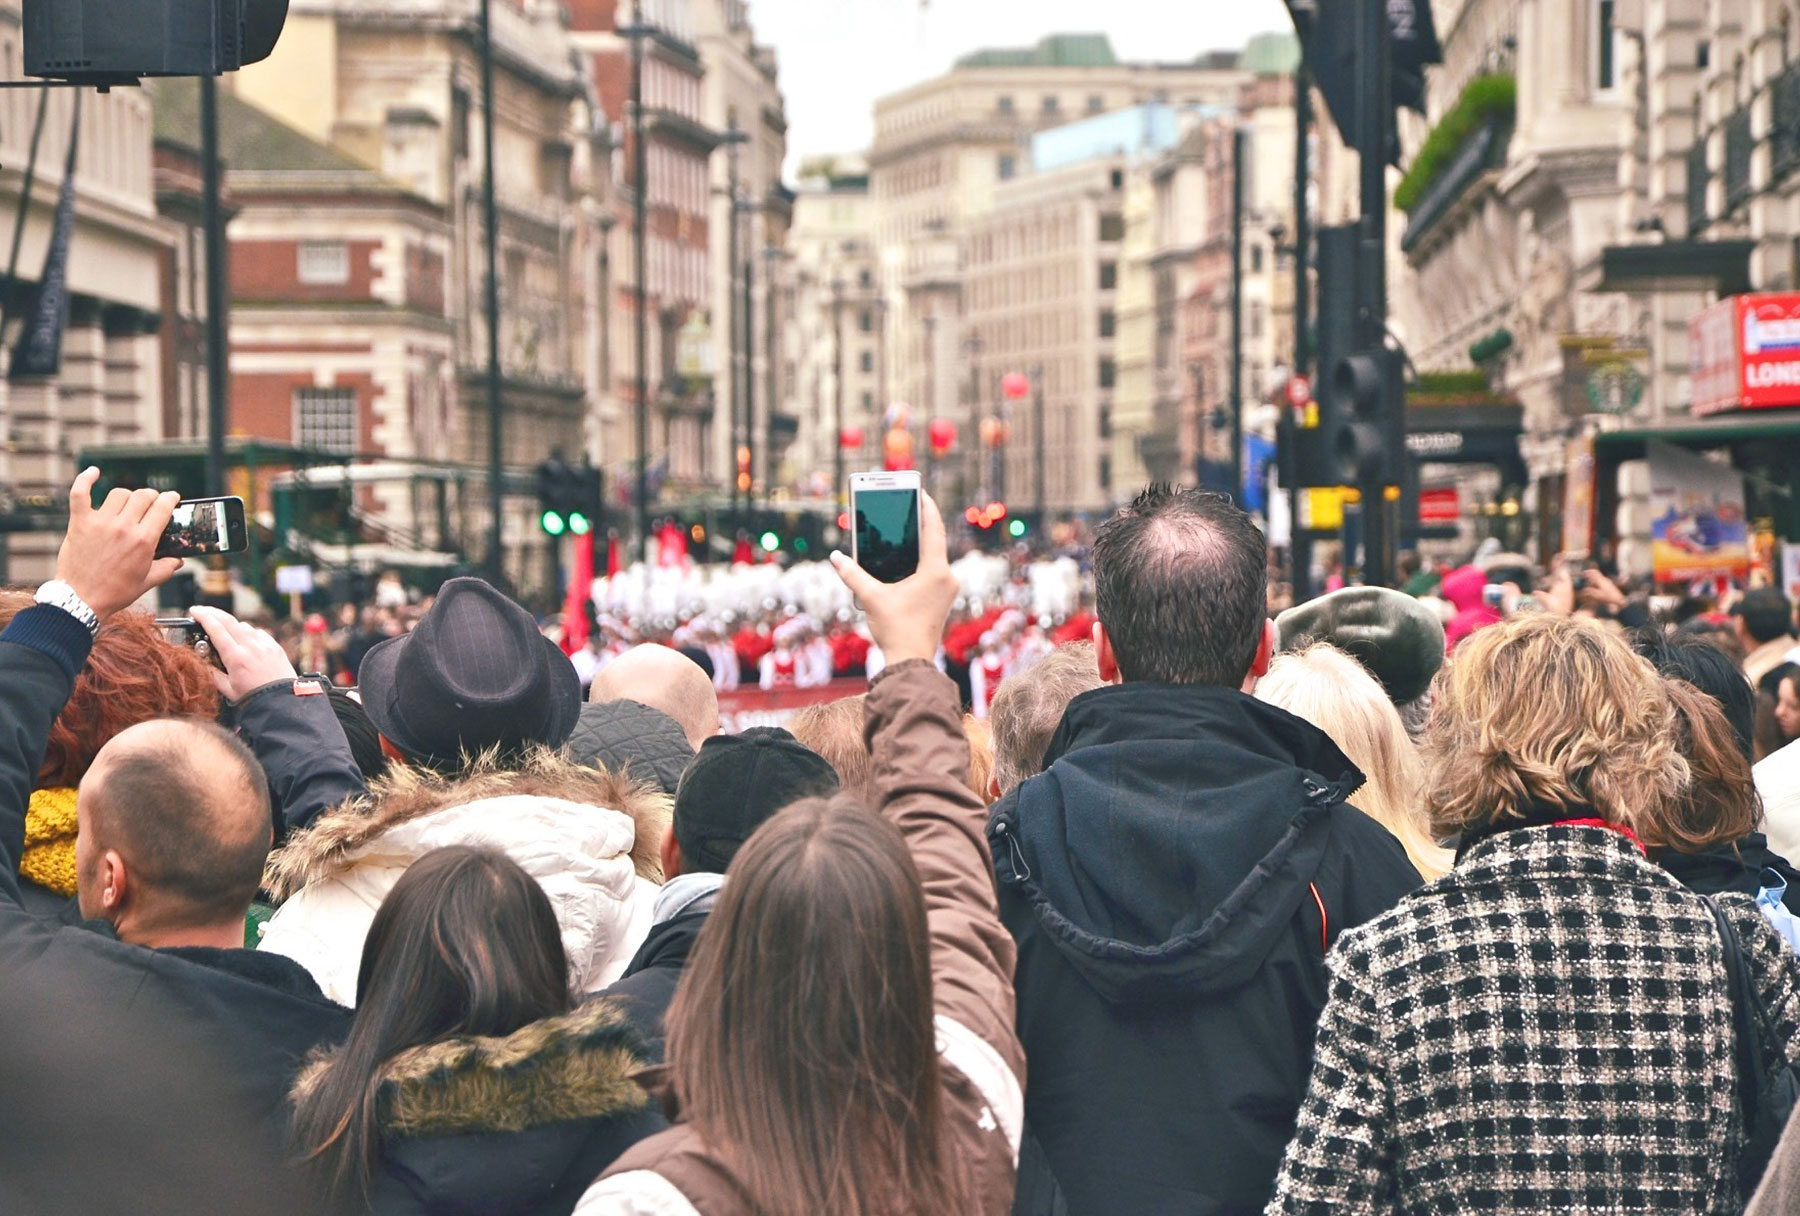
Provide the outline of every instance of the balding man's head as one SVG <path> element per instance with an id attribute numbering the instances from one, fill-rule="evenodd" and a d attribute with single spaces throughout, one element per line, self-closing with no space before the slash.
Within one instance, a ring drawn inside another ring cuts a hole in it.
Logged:
<path id="1" fill-rule="evenodd" d="M 719 732 L 720 722 L 716 690 L 706 672 L 686 656 L 664 645 L 644 644 L 626 651 L 600 670 L 591 686 L 589 700 L 594 703 L 628 699 L 661 711 L 679 723 L 696 752 L 705 740 Z"/>
<path id="2" fill-rule="evenodd" d="M 236 924 L 241 945 L 241 924 L 256 891 L 272 840 L 272 821 L 266 780 L 255 758 L 239 740 L 212 723 L 196 720 L 157 720 L 129 728 L 104 745 L 79 788 L 77 862 L 80 907 L 84 917 L 111 920 L 123 939 L 152 945 L 217 944 Z"/>

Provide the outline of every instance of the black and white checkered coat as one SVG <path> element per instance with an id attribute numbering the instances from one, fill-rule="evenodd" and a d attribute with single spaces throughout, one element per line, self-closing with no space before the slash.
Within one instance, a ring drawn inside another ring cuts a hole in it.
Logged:
<path id="1" fill-rule="evenodd" d="M 1473 845 L 1455 871 L 1340 939 L 1330 960 L 1333 980 L 1319 1029 L 1310 1086 L 1267 1213 L 1723 1213 L 1741 1210 L 1734 1173 L 1740 1122 L 1736 1107 L 1733 1031 L 1721 942 L 1707 906 L 1639 853 L 1629 838 L 1603 829 L 1559 826 L 1510 832 Z M 1745 896 L 1723 896 L 1789 1054 L 1800 1054 L 1800 965 Z"/>

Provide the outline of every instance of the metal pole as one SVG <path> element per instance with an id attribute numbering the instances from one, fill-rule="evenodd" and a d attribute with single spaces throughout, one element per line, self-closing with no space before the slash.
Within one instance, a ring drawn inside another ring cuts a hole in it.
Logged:
<path id="1" fill-rule="evenodd" d="M 1232 224 L 1230 253 L 1232 278 L 1229 421 L 1231 490 L 1234 499 L 1243 495 L 1243 446 L 1242 425 L 1243 383 L 1244 275 L 1245 175 L 1248 158 L 1248 134 L 1241 126 L 1232 131 Z"/>
<path id="2" fill-rule="evenodd" d="M 486 276 L 484 305 L 486 314 L 487 346 L 486 392 L 488 455 L 489 521 L 486 569 L 488 580 L 497 586 L 504 582 L 503 519 L 503 441 L 500 350 L 500 313 L 498 271 L 498 224 L 494 166 L 494 61 L 491 27 L 491 0 L 480 0 L 481 67 L 483 98 L 483 178 L 482 182 Z"/>
<path id="3" fill-rule="evenodd" d="M 1310 167 L 1311 81 L 1303 61 L 1295 73 L 1295 106 L 1296 128 L 1294 213 L 1295 253 L 1294 315 L 1295 321 L 1295 374 L 1309 377 L 1312 365 L 1310 276 L 1311 264 Z M 1311 598 L 1311 535 L 1300 526 L 1303 491 L 1298 484 L 1288 487 L 1290 498 L 1290 576 L 1295 604 Z M 1298 424 L 1289 408 L 1289 425 L 1283 432 L 1290 442 L 1298 442 Z"/>
<path id="4" fill-rule="evenodd" d="M 1362 99 L 1358 136 L 1361 207 L 1356 338 L 1359 349 L 1373 352 L 1385 346 L 1387 305 L 1385 273 L 1386 166 L 1392 117 L 1391 34 L 1385 0 L 1363 0 L 1357 31 L 1357 96 Z M 1398 518 L 1397 505 L 1386 501 L 1387 482 L 1402 471 L 1383 467 L 1382 474 L 1362 485 L 1362 538 L 1364 582 L 1371 585 L 1388 586 L 1394 582 L 1395 546 Z"/>
<path id="5" fill-rule="evenodd" d="M 742 491 L 743 508 L 747 516 L 753 501 L 755 450 L 755 361 L 754 256 L 748 251 L 753 241 L 746 239 L 744 243 L 742 301 L 744 341 L 744 389 L 742 417 L 745 482 Z"/>
<path id="6" fill-rule="evenodd" d="M 936 349 L 936 331 L 937 317 L 935 312 L 928 312 L 922 317 L 925 334 L 924 362 L 927 379 L 927 400 L 923 408 L 926 430 L 926 441 L 923 454 L 924 469 L 922 479 L 928 493 L 933 491 L 932 481 L 935 463 L 935 455 L 930 435 L 930 429 L 938 408 L 938 389 Z"/>
<path id="7" fill-rule="evenodd" d="M 227 351 L 226 252 L 219 153 L 219 125 L 216 78 L 205 76 L 200 78 L 203 178 L 203 222 L 206 266 L 205 270 L 208 410 L 205 493 L 209 496 L 223 495 L 226 487 L 227 382 L 228 378 Z"/>
<path id="8" fill-rule="evenodd" d="M 739 133 L 734 125 L 726 134 L 728 169 L 726 230 L 727 240 L 727 315 L 730 376 L 730 405 L 728 420 L 730 456 L 728 461 L 729 497 L 731 512 L 736 519 L 743 519 L 739 513 L 738 456 L 744 441 L 742 413 L 743 385 L 747 375 L 748 341 L 740 342 L 743 322 L 738 293 L 739 254 L 738 189 Z"/>
<path id="9" fill-rule="evenodd" d="M 4 295 L 0 295 L 0 340 L 2 342 L 12 314 L 12 301 L 16 291 L 18 266 L 22 244 L 23 233 L 35 182 L 39 150 L 47 116 L 50 87 L 46 84 L 41 91 L 20 192 L 19 209 L 16 216 L 7 266 Z M 0 543 L 4 543 L 4 534 L 0 534 Z"/>
<path id="10" fill-rule="evenodd" d="M 833 283 L 832 315 L 834 356 L 835 433 L 833 437 L 834 501 L 839 517 L 845 509 L 845 474 L 844 443 L 845 421 L 844 362 L 842 330 L 843 283 Z"/>
<path id="11" fill-rule="evenodd" d="M 649 453 L 647 245 L 647 159 L 644 134 L 643 77 L 643 40 L 641 0 L 633 0 L 631 50 L 630 95 L 633 132 L 633 190 L 635 285 L 634 335 L 636 370 L 635 415 L 637 476 L 636 485 L 636 557 L 643 560 L 650 536 L 649 509 Z"/>
<path id="12" fill-rule="evenodd" d="M 1035 525 L 1040 534 L 1047 528 L 1046 455 L 1044 369 L 1041 363 L 1033 366 L 1031 373 L 1034 391 L 1033 414 L 1034 459 L 1035 469 Z"/>

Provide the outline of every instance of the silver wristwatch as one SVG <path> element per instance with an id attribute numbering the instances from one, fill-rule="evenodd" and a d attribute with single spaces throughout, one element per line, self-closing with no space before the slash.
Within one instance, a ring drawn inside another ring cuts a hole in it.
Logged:
<path id="1" fill-rule="evenodd" d="M 73 616 L 87 628 L 91 635 L 97 635 L 100 624 L 97 614 L 76 592 L 72 586 L 63 580 L 52 580 L 41 585 L 35 597 L 37 603 L 58 607 Z"/>

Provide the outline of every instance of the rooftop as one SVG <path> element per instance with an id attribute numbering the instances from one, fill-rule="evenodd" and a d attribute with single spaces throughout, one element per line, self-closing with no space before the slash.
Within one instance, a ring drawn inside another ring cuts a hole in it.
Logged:
<path id="1" fill-rule="evenodd" d="M 218 93 L 220 132 L 220 155 L 230 170 L 256 172 L 279 171 L 304 171 L 364 175 L 372 173 L 368 167 L 297 130 L 222 88 Z M 152 94 L 155 139 L 198 150 L 201 140 L 198 80 L 191 78 L 162 78 L 145 82 L 145 89 Z"/>

